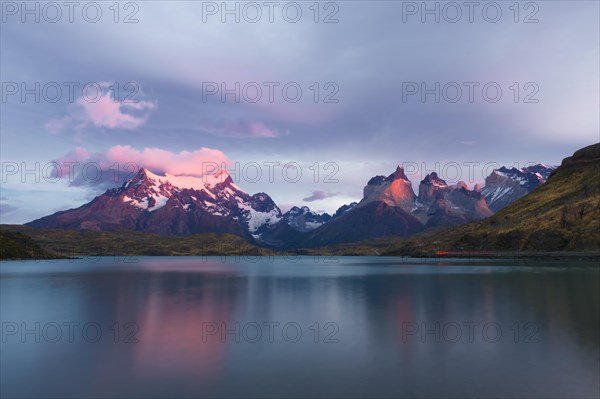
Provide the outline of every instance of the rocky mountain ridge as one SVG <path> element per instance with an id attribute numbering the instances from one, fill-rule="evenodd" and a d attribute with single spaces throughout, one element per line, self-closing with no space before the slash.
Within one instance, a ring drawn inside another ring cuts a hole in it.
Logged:
<path id="1" fill-rule="evenodd" d="M 476 187 L 471 191 L 465 182 L 450 185 L 433 172 L 420 181 L 417 195 L 403 168 L 399 166 L 388 176 L 375 176 L 369 180 L 363 190 L 363 199 L 341 207 L 332 215 L 315 213 L 307 207 L 293 207 L 284 214 L 267 193 L 250 195 L 234 184 L 230 175 L 223 170 L 201 177 L 165 175 L 161 176 L 143 168 L 131 179 L 118 188 L 110 189 L 79 208 L 59 212 L 30 222 L 29 226 L 50 229 L 82 229 L 103 231 L 118 230 L 133 230 L 166 235 L 186 235 L 200 233 L 234 234 L 256 244 L 282 248 L 325 245 L 390 235 L 409 236 L 427 229 L 441 229 L 487 218 L 496 210 L 542 185 L 554 169 L 542 164 L 520 169 L 499 167 L 490 174 L 483 189 Z"/>

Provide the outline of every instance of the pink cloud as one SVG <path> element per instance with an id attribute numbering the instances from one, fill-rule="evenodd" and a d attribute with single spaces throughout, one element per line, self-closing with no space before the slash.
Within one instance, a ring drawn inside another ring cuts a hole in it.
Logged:
<path id="1" fill-rule="evenodd" d="M 206 123 L 200 126 L 200 129 L 209 133 L 217 136 L 239 138 L 271 138 L 278 137 L 279 133 L 271 129 L 261 122 L 255 121 L 239 120 L 232 122 Z"/>
<path id="2" fill-rule="evenodd" d="M 148 111 L 156 108 L 156 104 L 149 101 L 139 101 L 135 103 L 118 102 L 113 99 L 112 94 L 109 92 L 100 97 L 100 100 L 93 102 L 88 101 L 82 98 L 77 100 L 77 104 L 83 109 L 84 115 L 84 120 L 92 124 L 97 127 L 105 127 L 111 129 L 119 128 L 123 129 L 132 130 L 136 129 L 146 123 L 149 115 L 148 113 L 141 116 L 136 116 L 124 112 L 125 110 Z"/>
<path id="3" fill-rule="evenodd" d="M 61 163 L 70 162 L 83 162 L 87 161 L 90 157 L 90 155 L 88 151 L 81 147 L 77 147 L 75 148 L 69 152 L 59 160 Z"/>
<path id="4" fill-rule="evenodd" d="M 106 158 L 113 162 L 124 163 L 131 162 L 157 173 L 167 173 L 175 175 L 180 175 L 201 176 L 203 171 L 203 165 L 211 163 L 220 165 L 224 164 L 228 166 L 231 162 L 224 153 L 218 150 L 204 147 L 194 151 L 182 151 L 178 153 L 174 153 L 160 148 L 146 148 L 140 151 L 129 146 L 114 146 L 107 151 Z"/>
<path id="5" fill-rule="evenodd" d="M 145 124 L 149 116 L 149 112 L 141 116 L 136 116 L 124 112 L 125 110 L 148 111 L 152 110 L 156 108 L 156 103 L 148 101 L 128 102 L 119 102 L 114 100 L 111 91 L 101 96 L 99 100 L 95 102 L 91 102 L 83 98 L 79 98 L 76 103 L 83 109 L 84 115 L 84 120 L 92 124 L 97 127 L 105 127 L 111 129 L 120 128 L 128 130 L 134 130 Z"/>
<path id="6" fill-rule="evenodd" d="M 56 134 L 65 129 L 72 126 L 78 131 L 90 125 L 100 128 L 134 130 L 144 125 L 150 116 L 150 112 L 158 107 L 156 102 L 139 100 L 135 102 L 117 101 L 114 99 L 111 91 L 108 91 L 101 95 L 98 100 L 93 102 L 88 99 L 81 97 L 77 99 L 69 115 L 53 119 L 43 125 L 51 134 Z M 103 87 L 107 87 L 105 83 Z"/>
<path id="7" fill-rule="evenodd" d="M 44 124 L 44 126 L 50 133 L 55 134 L 59 133 L 61 131 L 69 125 L 71 121 L 71 117 L 67 116 L 64 116 L 64 117 L 56 119 L 51 120 Z"/>
<path id="8" fill-rule="evenodd" d="M 145 168 L 155 173 L 161 174 L 184 175 L 201 177 L 204 172 L 213 173 L 216 168 L 230 167 L 232 162 L 224 153 L 218 150 L 204 147 L 193 151 L 172 152 L 159 148 L 146 148 L 140 150 L 127 146 L 116 145 L 104 152 L 91 154 L 82 147 L 77 147 L 54 162 L 59 164 L 63 170 L 62 177 L 71 179 L 70 184 L 77 185 L 114 187 L 131 177 L 141 168 Z M 85 179 L 84 172 L 93 175 L 94 179 Z M 100 177 L 96 178 L 96 169 L 101 169 Z"/>

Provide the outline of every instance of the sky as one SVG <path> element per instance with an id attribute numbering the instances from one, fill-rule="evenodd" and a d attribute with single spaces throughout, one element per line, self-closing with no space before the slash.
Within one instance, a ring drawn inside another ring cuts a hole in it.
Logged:
<path id="1" fill-rule="evenodd" d="M 143 1 L 129 2 L 79 2 L 71 9 L 61 2 L 53 3 L 2 1 L 0 33 L 0 153 L 2 160 L 0 223 L 24 223 L 60 210 L 80 206 L 145 167 L 154 172 L 200 176 L 217 166 L 228 169 L 237 185 L 249 193 L 267 192 L 284 211 L 294 205 L 333 213 L 340 205 L 360 200 L 365 183 L 373 176 L 391 174 L 397 165 L 404 165 L 415 188 L 426 174 L 435 170 L 451 184 L 461 179 L 471 185 L 482 182 L 494 167 L 537 163 L 556 164 L 579 148 L 599 141 L 600 80 L 599 1 L 476 2 L 472 8 L 463 2 L 342 1 L 257 2 Z"/>

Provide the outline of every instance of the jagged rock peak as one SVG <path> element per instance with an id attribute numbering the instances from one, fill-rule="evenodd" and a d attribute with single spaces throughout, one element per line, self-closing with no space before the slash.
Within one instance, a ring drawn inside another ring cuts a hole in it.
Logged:
<path id="1" fill-rule="evenodd" d="M 402 180 L 406 182 L 410 183 L 410 181 L 404 172 L 404 168 L 398 165 L 396 169 L 393 173 L 388 176 L 379 175 L 375 176 L 368 181 L 367 185 L 378 185 L 385 184 L 393 182 L 397 180 Z"/>
<path id="2" fill-rule="evenodd" d="M 421 184 L 434 184 L 447 186 L 447 185 L 446 181 L 440 178 L 439 178 L 438 174 L 434 171 L 427 175 L 426 176 L 421 182 Z"/>
<path id="3" fill-rule="evenodd" d="M 388 176 L 387 180 L 392 181 L 399 179 L 406 180 L 404 181 L 409 181 L 409 180 L 404 171 L 404 168 L 398 165 L 394 173 L 393 173 L 389 176 Z"/>
<path id="4" fill-rule="evenodd" d="M 300 207 L 294 206 L 287 212 L 283 216 L 286 223 L 294 230 L 302 232 L 309 232 L 321 226 L 331 219 L 330 215 L 326 213 L 321 214 L 311 211 L 309 207 L 305 206 Z"/>
<path id="5" fill-rule="evenodd" d="M 338 217 L 355 207 L 358 203 L 356 202 L 351 202 L 353 203 L 343 205 L 337 209 L 333 216 L 331 217 L 336 218 Z"/>
<path id="6" fill-rule="evenodd" d="M 463 181 L 458 181 L 460 182 L 457 182 L 455 186 L 460 189 L 460 188 L 464 188 L 465 190 L 469 190 L 469 188 L 467 184 Z"/>

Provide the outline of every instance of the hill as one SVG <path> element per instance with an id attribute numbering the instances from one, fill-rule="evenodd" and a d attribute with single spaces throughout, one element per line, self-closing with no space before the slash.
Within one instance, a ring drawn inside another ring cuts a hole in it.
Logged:
<path id="1" fill-rule="evenodd" d="M 576 151 L 571 157 L 565 158 L 560 166 L 549 176 L 548 181 L 530 193 L 504 208 L 489 218 L 448 230 L 423 235 L 400 241 L 392 241 L 389 249 L 383 252 L 387 255 L 457 254 L 484 251 L 528 251 L 535 252 L 558 251 L 578 251 L 591 252 L 600 250 L 600 144 L 595 144 Z"/>
<path id="2" fill-rule="evenodd" d="M 60 257 L 41 248 L 30 236 L 17 232 L 8 231 L 4 230 L 0 230 L 0 259 L 3 260 L 36 259 L 55 259 Z"/>
<path id="3" fill-rule="evenodd" d="M 257 247 L 246 242 L 243 238 L 229 234 L 194 234 L 186 236 L 171 236 L 123 230 L 107 231 L 47 229 L 40 229 L 16 225 L 4 225 L 2 231 L 10 235 L 29 236 L 32 243 L 38 245 L 41 251 L 46 251 L 66 257 L 97 256 L 112 256 L 116 257 L 127 256 L 210 256 L 221 255 L 225 256 L 236 255 L 254 256 L 272 254 L 269 250 Z"/>

